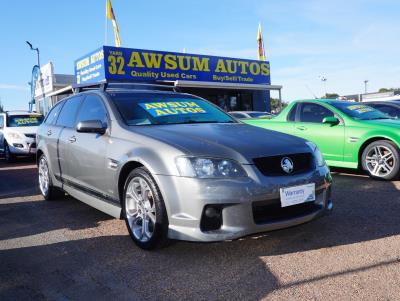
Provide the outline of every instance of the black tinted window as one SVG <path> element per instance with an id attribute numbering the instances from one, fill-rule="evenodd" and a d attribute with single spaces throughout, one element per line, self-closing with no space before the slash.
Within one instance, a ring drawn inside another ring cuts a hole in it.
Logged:
<path id="1" fill-rule="evenodd" d="M 100 120 L 105 126 L 107 123 L 107 117 L 106 110 L 102 102 L 102 101 L 98 96 L 94 95 L 87 95 L 79 111 L 78 115 L 77 122 L 81 121 L 96 120 Z"/>
<path id="2" fill-rule="evenodd" d="M 62 109 L 57 120 L 57 125 L 68 127 L 74 127 L 75 125 L 76 114 L 83 98 L 82 96 L 76 96 L 78 97 L 74 97 L 67 100 Z"/>
<path id="3" fill-rule="evenodd" d="M 16 115 L 8 116 L 7 125 L 9 127 L 21 127 L 38 126 L 42 123 L 43 119 L 43 116 L 34 114 L 30 115 L 25 114 L 23 115 Z"/>
<path id="4" fill-rule="evenodd" d="M 303 103 L 301 107 L 300 117 L 300 121 L 303 122 L 322 123 L 322 122 L 325 117 L 334 117 L 334 114 L 328 109 L 320 105 L 311 103 Z"/>
<path id="5" fill-rule="evenodd" d="M 295 104 L 291 110 L 288 116 L 287 120 L 290 121 L 295 121 L 297 108 L 298 104 Z"/>
<path id="6" fill-rule="evenodd" d="M 384 113 L 385 113 L 391 117 L 396 118 L 400 118 L 400 108 L 392 107 L 394 106 L 382 105 L 374 105 L 371 107 L 373 107 Z"/>
<path id="7" fill-rule="evenodd" d="M 154 93 L 109 93 L 112 99 L 116 105 L 123 118 L 128 125 L 157 125 L 174 124 L 197 123 L 235 123 L 236 121 L 231 117 L 217 108 L 216 106 L 200 98 L 184 94 Z"/>
<path id="8" fill-rule="evenodd" d="M 53 124 L 56 122 L 57 118 L 59 115 L 61 109 L 62 109 L 64 102 L 60 102 L 55 105 L 48 114 L 45 121 L 45 124 Z"/>

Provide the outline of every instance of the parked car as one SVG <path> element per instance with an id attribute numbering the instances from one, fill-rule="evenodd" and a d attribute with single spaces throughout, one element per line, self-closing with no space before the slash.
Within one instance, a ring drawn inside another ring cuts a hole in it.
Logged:
<path id="1" fill-rule="evenodd" d="M 235 239 L 249 234 L 288 227 L 308 222 L 333 208 L 330 195 L 331 175 L 316 145 L 293 136 L 257 128 L 236 121 L 222 110 L 205 100 L 188 94 L 120 89 L 86 91 L 63 100 L 53 107 L 38 132 L 38 174 L 40 190 L 46 200 L 55 199 L 60 188 L 72 196 L 115 217 L 125 219 L 131 237 L 140 248 L 149 249 L 162 246 L 168 238 L 192 241 L 215 241 Z"/>
<path id="2" fill-rule="evenodd" d="M 232 116 L 239 119 L 252 118 L 270 118 L 274 116 L 274 115 L 268 112 L 258 111 L 230 111 L 232 112 L 227 112 Z"/>
<path id="3" fill-rule="evenodd" d="M 396 119 L 400 119 L 400 101 L 373 101 L 375 102 L 370 102 L 366 103 L 367 105 L 376 109 L 386 114 L 390 117 Z"/>
<path id="4" fill-rule="evenodd" d="M 36 154 L 36 134 L 38 127 L 43 122 L 43 116 L 39 114 L 23 111 L 9 111 L 7 112 L 0 113 L 0 149 L 4 155 L 7 162 L 13 162 L 16 156 L 27 156 Z"/>
<path id="5" fill-rule="evenodd" d="M 302 100 L 293 102 L 276 117 L 270 120 L 245 120 L 249 124 L 286 133 L 298 136 L 316 143 L 322 152 L 329 166 L 358 169 L 362 168 L 368 172 L 371 177 L 380 179 L 391 180 L 399 176 L 400 160 L 400 154 L 399 150 L 400 144 L 400 122 L 377 110 L 365 104 L 334 100 Z"/>

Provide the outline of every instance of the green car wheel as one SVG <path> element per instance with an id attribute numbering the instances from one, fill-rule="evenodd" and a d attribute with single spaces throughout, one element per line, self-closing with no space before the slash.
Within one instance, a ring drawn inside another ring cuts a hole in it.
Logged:
<path id="1" fill-rule="evenodd" d="M 380 140 L 372 143 L 367 146 L 363 152 L 362 157 L 362 165 L 363 169 L 367 171 L 371 177 L 378 179 L 392 180 L 398 176 L 400 167 L 400 159 L 399 150 L 395 144 L 389 141 L 384 140 Z"/>

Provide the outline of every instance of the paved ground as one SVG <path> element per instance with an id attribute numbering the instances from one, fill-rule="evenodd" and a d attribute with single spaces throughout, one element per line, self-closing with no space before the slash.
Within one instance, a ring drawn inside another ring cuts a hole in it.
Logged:
<path id="1" fill-rule="evenodd" d="M 366 177 L 353 174 L 334 173 L 334 197 L 335 211 L 331 216 L 297 227 L 231 242 L 205 244 L 177 242 L 165 249 L 154 252 L 146 252 L 139 249 L 131 242 L 123 221 L 113 219 L 71 198 L 50 202 L 43 201 L 36 187 L 36 168 L 30 161 L 9 165 L 0 161 L 0 300 L 107 300 L 111 299 L 142 300 L 312 300 L 400 300 L 400 182 L 387 182 L 373 181 Z"/>

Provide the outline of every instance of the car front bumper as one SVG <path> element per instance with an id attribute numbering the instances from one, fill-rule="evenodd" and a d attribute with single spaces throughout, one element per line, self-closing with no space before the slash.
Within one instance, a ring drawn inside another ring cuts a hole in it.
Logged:
<path id="1" fill-rule="evenodd" d="M 25 140 L 20 140 L 10 141 L 8 144 L 9 149 L 12 154 L 17 155 L 22 155 L 20 156 L 27 155 L 32 155 L 36 154 L 36 143 L 35 139 L 29 139 Z"/>
<path id="2" fill-rule="evenodd" d="M 250 177 L 237 179 L 198 179 L 172 176 L 156 175 L 156 179 L 161 189 L 166 206 L 169 220 L 169 237 L 173 239 L 210 242 L 236 239 L 247 235 L 295 226 L 312 220 L 332 210 L 333 204 L 331 198 L 331 177 L 328 167 L 324 166 L 307 173 L 297 175 L 274 177 L 264 177 L 253 165 L 248 165 L 244 167 Z M 280 188 L 301 185 L 315 182 L 316 196 L 315 201 L 306 204 L 304 208 L 284 210 L 280 209 Z M 216 206 L 222 208 L 222 225 L 218 230 L 205 231 L 201 229 L 201 221 L 204 216 L 204 210 L 207 205 Z"/>

